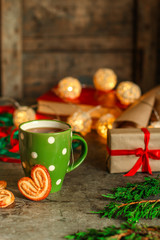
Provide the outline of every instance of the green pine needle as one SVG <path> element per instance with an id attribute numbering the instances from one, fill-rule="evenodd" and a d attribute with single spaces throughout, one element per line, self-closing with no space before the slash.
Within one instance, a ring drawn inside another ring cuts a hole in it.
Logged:
<path id="1" fill-rule="evenodd" d="M 66 239 L 83 240 L 117 240 L 121 239 L 126 240 L 144 240 L 142 239 L 151 240 L 156 240 L 160 239 L 160 227 L 151 227 L 139 226 L 135 224 L 124 223 L 119 227 L 111 226 L 103 228 L 102 230 L 90 229 L 89 228 L 87 232 L 79 232 L 71 235 L 65 236 Z"/>
<path id="2" fill-rule="evenodd" d="M 112 194 L 102 195 L 103 196 L 111 199 L 115 199 L 116 201 L 125 202 L 140 201 L 141 199 L 145 199 L 151 196 L 156 196 L 160 194 L 160 177 L 155 178 L 149 177 L 145 177 L 145 181 L 140 183 L 133 183 L 135 184 L 127 183 L 128 184 L 124 187 L 118 187 L 113 189 L 113 193 Z"/>
<path id="3" fill-rule="evenodd" d="M 128 240 L 156 240 L 160 239 L 160 227 L 156 228 L 157 227 L 142 227 L 135 225 L 135 222 L 138 222 L 140 218 L 151 219 L 160 217 L 160 199 L 156 200 L 142 200 L 152 196 L 156 196 L 160 194 L 160 178 L 158 177 L 156 178 L 146 177 L 144 182 L 133 184 L 128 183 L 125 187 L 118 187 L 114 189 L 112 194 L 104 195 L 103 196 L 108 198 L 115 199 L 117 202 L 111 202 L 105 206 L 103 210 L 96 212 L 91 212 L 101 214 L 102 218 L 105 217 L 112 218 L 112 217 L 116 218 L 121 217 L 127 219 L 128 222 L 121 225 L 119 229 L 114 226 L 107 227 L 101 230 L 90 229 L 86 232 L 78 232 L 78 233 L 66 236 L 65 238 L 69 239 L 82 240 L 121 240 L 119 239 Z"/>
<path id="4" fill-rule="evenodd" d="M 104 217 L 112 218 L 112 217 L 116 218 L 121 217 L 126 218 L 128 222 L 138 222 L 140 218 L 151 219 L 160 217 L 160 199 L 158 200 L 144 200 L 137 202 L 124 203 L 120 203 L 112 202 L 106 205 L 104 209 L 97 212 L 93 212 L 93 213 L 97 213 Z"/>

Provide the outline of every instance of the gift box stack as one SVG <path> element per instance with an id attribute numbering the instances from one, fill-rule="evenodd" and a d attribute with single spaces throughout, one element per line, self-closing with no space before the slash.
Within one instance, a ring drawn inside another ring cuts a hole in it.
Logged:
<path id="1" fill-rule="evenodd" d="M 144 95 L 119 116 L 114 123 L 113 128 L 108 130 L 107 139 L 107 166 L 110 173 L 125 173 L 125 176 L 133 176 L 137 172 L 146 172 L 150 174 L 154 172 L 160 171 L 160 123 L 159 119 L 160 113 L 160 87 L 156 87 Z"/>

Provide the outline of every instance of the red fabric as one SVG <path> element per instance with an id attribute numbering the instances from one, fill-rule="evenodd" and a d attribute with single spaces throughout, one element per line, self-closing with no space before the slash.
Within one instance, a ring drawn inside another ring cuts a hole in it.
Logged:
<path id="1" fill-rule="evenodd" d="M 49 91 L 41 96 L 37 99 L 38 101 L 41 100 L 49 101 L 58 102 L 62 103 L 67 102 L 75 104 L 84 104 L 96 106 L 99 105 L 98 98 L 101 95 L 106 95 L 106 92 L 98 91 L 94 88 L 90 87 L 83 87 L 81 92 L 80 96 L 74 99 L 65 99 L 61 98 L 52 90 Z M 57 89 L 56 86 L 54 89 L 56 93 Z"/>
<path id="2" fill-rule="evenodd" d="M 13 114 L 13 113 L 15 109 L 13 106 L 7 106 L 9 105 L 5 106 L 0 106 L 0 114 L 5 113 L 9 113 Z"/>
<path id="3" fill-rule="evenodd" d="M 103 91 L 98 90 L 92 87 L 83 87 L 81 92 L 80 96 L 74 99 L 66 98 L 64 99 L 58 96 L 57 91 L 57 87 L 54 88 L 45 93 L 37 99 L 38 102 L 42 100 L 42 101 L 53 102 L 65 103 L 80 104 L 87 105 L 95 107 L 96 106 L 101 105 L 105 107 L 109 107 L 107 104 L 108 100 L 110 103 L 110 94 L 113 93 L 114 95 L 114 101 L 115 101 L 112 107 L 118 106 L 120 109 L 125 109 L 130 105 L 125 105 L 121 104 L 119 100 L 117 98 L 115 92 L 115 90 Z M 103 98 L 104 96 L 104 102 L 101 102 L 100 99 Z"/>
<path id="4" fill-rule="evenodd" d="M 36 113 L 36 118 L 37 120 L 41 120 L 42 118 L 42 120 L 49 119 L 49 120 L 54 118 L 52 117 L 54 116 L 44 115 L 45 114 Z"/>
<path id="5" fill-rule="evenodd" d="M 12 147 L 9 151 L 10 152 L 16 153 L 19 152 L 19 143 L 17 139 L 17 143 L 14 145 Z"/>
<path id="6" fill-rule="evenodd" d="M 4 162 L 15 163 L 21 163 L 21 161 L 22 160 L 13 158 L 5 157 L 0 157 L 0 161 Z"/>
<path id="7" fill-rule="evenodd" d="M 19 152 L 19 143 L 18 139 L 16 139 L 12 138 L 14 137 L 15 130 L 16 132 L 17 130 L 15 127 L 12 131 L 12 126 L 10 127 L 0 127 L 0 138 L 6 137 L 10 135 L 10 141 L 11 147 L 8 151 L 10 152 L 17 153 Z M 2 156 L 4 157 L 0 157 L 0 161 L 14 163 L 20 163 L 20 159 L 10 158 L 12 157 Z"/>
<path id="8" fill-rule="evenodd" d="M 126 174 L 123 176 L 131 176 L 135 175 L 135 174 L 142 165 L 142 172 L 147 172 L 150 174 L 152 174 L 152 171 L 149 162 L 149 158 L 156 160 L 160 160 L 160 149 L 158 149 L 152 150 L 148 149 L 148 146 L 150 138 L 150 132 L 145 128 L 141 128 L 144 134 L 144 137 L 145 149 L 139 148 L 132 150 L 113 150 L 107 149 L 110 155 L 112 156 L 129 155 L 134 155 L 139 157 L 137 161 L 130 171 Z"/>
<path id="9" fill-rule="evenodd" d="M 10 141 L 12 148 L 8 151 L 11 152 L 15 152 L 13 153 L 19 152 L 19 141 L 20 140 L 16 139 L 13 138 L 14 134 L 17 130 L 17 128 L 16 128 L 11 132 L 10 137 Z"/>
<path id="10" fill-rule="evenodd" d="M 14 134 L 17 130 L 17 128 L 13 129 L 13 130 L 10 134 L 10 140 L 11 146 L 15 146 L 13 145 L 17 144 L 18 140 L 13 138 Z"/>
<path id="11" fill-rule="evenodd" d="M 11 127 L 0 127 L 0 138 L 5 137 L 9 135 L 11 130 Z"/>

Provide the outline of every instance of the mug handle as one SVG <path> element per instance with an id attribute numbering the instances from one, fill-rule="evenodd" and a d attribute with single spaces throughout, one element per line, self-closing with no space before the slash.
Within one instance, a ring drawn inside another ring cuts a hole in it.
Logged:
<path id="1" fill-rule="evenodd" d="M 82 150 L 81 148 L 81 153 L 80 157 L 75 161 L 77 162 L 75 162 L 71 165 L 68 166 L 67 171 L 68 172 L 72 171 L 73 170 L 79 166 L 84 160 L 86 156 L 88 151 L 88 147 L 86 142 L 81 136 L 73 134 L 72 138 L 72 142 L 74 140 L 79 140 L 81 142 Z"/>

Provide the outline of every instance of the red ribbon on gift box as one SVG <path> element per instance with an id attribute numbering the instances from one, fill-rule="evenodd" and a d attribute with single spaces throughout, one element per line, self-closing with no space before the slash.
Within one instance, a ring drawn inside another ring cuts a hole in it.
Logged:
<path id="1" fill-rule="evenodd" d="M 115 156 L 130 155 L 134 155 L 139 157 L 137 161 L 130 171 L 126 174 L 123 176 L 131 176 L 135 175 L 135 174 L 142 165 L 142 172 L 147 172 L 152 175 L 152 171 L 149 162 L 149 158 L 156 160 L 160 160 L 160 149 L 156 149 L 152 150 L 148 149 L 148 146 L 150 138 L 150 133 L 147 128 L 141 128 L 144 134 L 144 140 L 145 148 L 139 148 L 132 150 L 112 150 L 108 148 L 107 147 L 108 152 L 111 156 Z"/>

